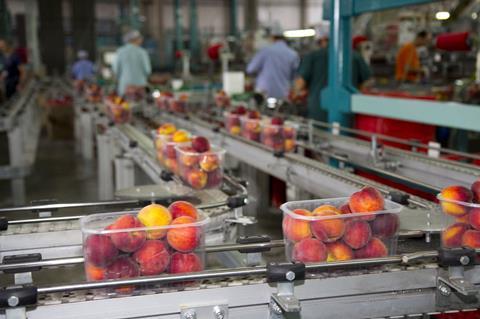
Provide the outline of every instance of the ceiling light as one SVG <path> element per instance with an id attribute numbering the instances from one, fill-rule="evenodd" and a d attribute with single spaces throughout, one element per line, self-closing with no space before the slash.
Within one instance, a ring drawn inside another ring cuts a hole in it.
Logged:
<path id="1" fill-rule="evenodd" d="M 438 20 L 446 20 L 450 18 L 450 13 L 446 11 L 440 11 L 436 13 L 435 18 Z"/>
<path id="2" fill-rule="evenodd" d="M 294 38 L 307 37 L 311 37 L 315 36 L 316 33 L 314 29 L 300 29 L 298 30 L 289 30 L 284 32 L 283 35 L 288 38 Z"/>

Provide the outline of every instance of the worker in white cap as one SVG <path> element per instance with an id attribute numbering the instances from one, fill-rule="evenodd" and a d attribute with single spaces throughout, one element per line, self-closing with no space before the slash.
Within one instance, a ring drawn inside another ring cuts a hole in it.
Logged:
<path id="1" fill-rule="evenodd" d="M 142 48 L 143 38 L 139 31 L 133 30 L 124 35 L 124 39 L 125 45 L 118 49 L 113 65 L 113 71 L 115 74 L 118 82 L 117 85 L 117 93 L 120 95 L 124 95 L 127 87 L 134 87 L 143 88 L 147 85 L 147 81 L 151 71 L 151 66 L 150 59 L 146 50 Z"/>
<path id="2" fill-rule="evenodd" d="M 316 33 L 316 40 L 319 48 L 305 55 L 302 59 L 298 72 L 298 76 L 295 82 L 295 86 L 294 95 L 303 96 L 308 90 L 307 113 L 308 118 L 320 121 L 327 121 L 327 114 L 325 110 L 320 107 L 320 92 L 327 86 L 328 78 L 328 33 L 323 30 Z M 371 77 L 371 72 L 369 67 L 361 56 L 357 51 L 352 50 L 352 86 L 358 88 Z"/>
<path id="3" fill-rule="evenodd" d="M 88 52 L 84 50 L 79 50 L 77 53 L 77 60 L 72 67 L 72 75 L 75 81 L 86 81 L 91 80 L 95 77 L 95 72 L 94 63 L 88 59 Z"/>
<path id="4" fill-rule="evenodd" d="M 272 44 L 258 51 L 247 66 L 247 73 L 252 74 L 256 74 L 256 81 L 255 86 L 257 91 L 265 94 L 269 97 L 273 97 L 279 99 L 283 99 L 287 97 L 296 73 L 299 62 L 299 56 L 293 49 L 289 48 L 284 38 L 282 29 L 277 25 L 272 28 L 271 32 Z"/>

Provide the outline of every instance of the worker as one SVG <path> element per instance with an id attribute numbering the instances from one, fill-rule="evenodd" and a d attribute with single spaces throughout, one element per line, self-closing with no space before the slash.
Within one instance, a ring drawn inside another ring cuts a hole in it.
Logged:
<path id="1" fill-rule="evenodd" d="M 23 74 L 23 70 L 21 60 L 17 53 L 15 51 L 12 44 L 9 40 L 5 39 L 0 39 L 0 51 L 3 55 L 3 68 L 1 73 L 1 77 L 4 82 L 5 95 L 8 100 L 11 97 L 16 93 L 19 86 L 22 82 Z"/>
<path id="2" fill-rule="evenodd" d="M 279 99 L 285 99 L 288 95 L 290 89 L 299 63 L 299 56 L 293 49 L 289 48 L 285 41 L 282 30 L 278 27 L 273 29 L 271 39 L 273 43 L 259 50 L 254 56 L 247 67 L 247 74 L 256 74 L 256 81 L 255 86 L 257 92 L 264 93 L 267 97 L 271 97 Z"/>
<path id="3" fill-rule="evenodd" d="M 322 90 L 327 86 L 328 78 L 328 33 L 317 33 L 316 38 L 319 48 L 305 55 L 302 60 L 295 83 L 294 91 L 294 95 L 304 95 L 308 90 L 307 109 L 306 117 L 320 121 L 327 121 L 327 112 L 320 107 L 320 95 Z M 360 54 L 356 50 L 352 50 L 352 85 L 359 90 L 363 84 L 371 77 L 371 71 L 368 65 Z"/>
<path id="4" fill-rule="evenodd" d="M 119 95 L 123 96 L 129 87 L 135 87 L 143 90 L 147 84 L 147 79 L 151 72 L 151 66 L 150 59 L 146 50 L 142 48 L 143 38 L 139 31 L 134 30 L 127 33 L 124 37 L 125 45 L 118 49 L 115 60 L 113 64 L 113 71 L 115 74 L 118 82 L 117 89 Z"/>
<path id="5" fill-rule="evenodd" d="M 413 42 L 405 43 L 400 49 L 397 55 L 396 60 L 395 77 L 397 81 L 404 82 L 417 82 L 421 80 L 422 70 L 419 57 L 417 50 L 421 47 L 424 47 L 428 45 L 430 39 L 429 34 L 425 31 L 420 31 L 416 36 Z"/>
<path id="6" fill-rule="evenodd" d="M 74 64 L 72 68 L 72 75 L 75 81 L 85 81 L 92 80 L 95 75 L 95 70 L 94 63 L 88 59 L 88 52 L 84 50 L 80 50 L 77 54 L 78 59 Z"/>

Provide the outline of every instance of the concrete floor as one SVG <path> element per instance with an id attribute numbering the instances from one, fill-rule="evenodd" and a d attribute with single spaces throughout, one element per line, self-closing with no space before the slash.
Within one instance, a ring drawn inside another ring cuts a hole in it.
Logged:
<path id="1" fill-rule="evenodd" d="M 96 162 L 83 160 L 79 155 L 75 153 L 75 145 L 73 140 L 50 140 L 45 137 L 42 137 L 39 144 L 37 154 L 37 158 L 31 174 L 25 179 L 27 204 L 32 200 L 55 199 L 62 202 L 96 201 L 98 197 Z M 7 181 L 0 181 L 0 206 L 4 207 L 12 205 L 10 189 L 10 183 Z"/>

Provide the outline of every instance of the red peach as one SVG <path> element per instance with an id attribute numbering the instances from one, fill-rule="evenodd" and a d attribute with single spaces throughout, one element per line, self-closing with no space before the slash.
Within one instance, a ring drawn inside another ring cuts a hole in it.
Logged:
<path id="1" fill-rule="evenodd" d="M 124 252 L 132 252 L 136 250 L 143 245 L 146 239 L 146 232 L 142 230 L 135 231 L 115 232 L 110 234 L 110 237 L 114 245 L 120 250 Z M 119 217 L 113 224 L 108 227 L 109 230 L 116 230 L 138 228 L 143 228 L 144 226 L 136 217 L 127 214 Z"/>
<path id="2" fill-rule="evenodd" d="M 465 215 L 468 216 L 468 221 L 473 228 L 477 230 L 480 230 L 480 208 L 472 208 L 469 213 L 469 214 Z"/>
<path id="3" fill-rule="evenodd" d="M 174 249 L 181 252 L 189 252 L 193 250 L 198 246 L 200 239 L 200 229 L 195 226 L 180 226 L 184 224 L 190 224 L 195 223 L 194 219 L 188 216 L 181 216 L 172 221 L 172 225 L 179 225 L 176 227 L 170 228 L 167 233 L 167 240 L 169 245 Z"/>
<path id="4" fill-rule="evenodd" d="M 466 224 L 460 223 L 456 223 L 443 230 L 441 238 L 443 246 L 447 248 L 456 248 L 461 247 L 462 243 L 462 238 L 464 234 L 469 228 L 470 227 Z"/>
<path id="5" fill-rule="evenodd" d="M 316 239 L 312 238 L 306 238 L 295 244 L 293 248 L 292 257 L 293 261 L 304 262 L 321 262 L 327 260 L 327 249 L 324 243 Z"/>
<path id="6" fill-rule="evenodd" d="M 151 275 L 157 275 L 164 272 L 167 268 L 169 264 L 170 260 L 170 255 L 165 245 L 162 241 L 158 240 L 147 240 L 143 246 L 133 255 L 134 260 L 139 264 L 141 274 L 146 276 Z"/>
<path id="7" fill-rule="evenodd" d="M 331 242 L 336 240 L 341 237 L 344 233 L 345 229 L 345 224 L 343 218 L 332 218 L 316 221 L 311 222 L 311 230 L 316 238 L 325 242 Z M 329 205 L 323 205 L 315 209 L 312 213 L 314 217 L 315 216 L 325 216 L 325 217 L 342 215 L 341 213 L 336 207 Z"/>
<path id="8" fill-rule="evenodd" d="M 87 279 L 87 280 L 92 281 L 97 281 L 106 279 L 106 269 L 101 267 L 98 267 L 92 264 L 86 263 L 85 268 Z"/>
<path id="9" fill-rule="evenodd" d="M 350 210 L 354 213 L 359 213 L 363 214 L 368 215 L 368 220 L 373 220 L 376 216 L 371 214 L 372 212 L 383 211 L 385 203 L 383 197 L 379 191 L 372 187 L 364 187 L 363 189 L 351 195 L 349 203 Z"/>
<path id="10" fill-rule="evenodd" d="M 474 230 L 468 230 L 463 234 L 462 241 L 462 246 L 465 247 L 471 248 L 473 249 L 480 248 L 480 231 Z"/>
<path id="11" fill-rule="evenodd" d="M 312 233 L 310 227 L 310 221 L 292 217 L 289 215 L 285 214 L 282 224 L 283 233 L 286 238 L 292 241 L 297 242 L 305 238 L 311 237 Z M 313 214 L 307 210 L 301 209 L 297 209 L 292 212 L 295 214 L 303 216 L 310 216 Z"/>
<path id="12" fill-rule="evenodd" d="M 346 223 L 345 232 L 343 239 L 345 243 L 354 249 L 358 249 L 366 245 L 370 239 L 372 234 L 371 229 L 368 223 L 364 221 L 360 220 L 353 220 Z"/>
<path id="13" fill-rule="evenodd" d="M 476 203 L 480 203 L 480 179 L 478 180 L 472 184 L 471 189 L 473 195 L 473 199 Z"/>
<path id="14" fill-rule="evenodd" d="M 196 136 L 192 141 L 192 146 L 193 150 L 199 153 L 201 153 L 206 152 L 210 150 L 210 144 L 207 138 L 206 138 L 202 136 Z"/>
<path id="15" fill-rule="evenodd" d="M 203 171 L 207 172 L 211 172 L 217 169 L 219 166 L 220 161 L 218 156 L 215 154 L 206 154 L 201 157 L 200 162 L 200 166 Z"/>
<path id="16" fill-rule="evenodd" d="M 137 264 L 129 257 L 125 256 L 121 256 L 112 264 L 106 269 L 106 279 L 123 279 L 137 277 L 141 274 L 140 273 Z M 134 291 L 134 287 L 130 286 L 121 287 L 116 289 L 117 292 L 122 293 L 130 293 Z"/>
<path id="17" fill-rule="evenodd" d="M 328 254 L 327 261 L 331 262 L 334 261 L 343 261 L 350 260 L 354 258 L 354 254 L 351 248 L 347 245 L 339 241 L 337 242 L 327 244 L 327 248 Z"/>
<path id="18" fill-rule="evenodd" d="M 170 142 L 165 145 L 165 156 L 170 159 L 175 159 L 176 157 L 175 143 L 170 143 Z"/>
<path id="19" fill-rule="evenodd" d="M 377 237 L 382 238 L 390 238 L 396 234 L 399 226 L 399 219 L 397 215 L 388 213 L 389 214 L 385 214 L 377 215 L 376 219 L 371 222 L 371 226 L 372 234 Z"/>
<path id="20" fill-rule="evenodd" d="M 456 217 L 466 214 L 468 211 L 468 207 L 457 203 L 451 202 L 449 201 L 467 202 L 471 202 L 473 198 L 473 194 L 468 188 L 461 186 L 455 185 L 457 186 L 450 186 L 443 189 L 440 195 L 446 201 L 441 201 L 441 204 L 443 212 L 449 215 Z"/>
<path id="21" fill-rule="evenodd" d="M 165 167 L 173 173 L 177 174 L 178 172 L 178 164 L 176 159 L 168 158 L 164 161 Z"/>
<path id="22" fill-rule="evenodd" d="M 458 223 L 463 223 L 468 224 L 470 223 L 469 218 L 469 214 L 464 214 L 466 215 L 462 215 L 458 217 L 455 217 L 455 222 Z"/>
<path id="23" fill-rule="evenodd" d="M 172 219 L 176 219 L 177 217 L 184 216 L 189 216 L 196 220 L 197 220 L 198 216 L 198 212 L 196 208 L 191 203 L 184 201 L 177 201 L 173 203 L 168 207 L 168 209 L 172 215 Z"/>
<path id="24" fill-rule="evenodd" d="M 378 238 L 374 237 L 367 243 L 367 245 L 360 249 L 355 251 L 355 257 L 358 258 L 362 259 L 367 258 L 377 258 L 386 257 L 388 254 L 388 250 L 384 243 Z"/>
<path id="25" fill-rule="evenodd" d="M 208 173 L 207 180 L 207 187 L 212 187 L 210 188 L 216 187 L 221 185 L 223 180 L 223 173 L 222 169 L 218 169 L 216 170 Z"/>
<path id="26" fill-rule="evenodd" d="M 155 204 L 151 204 L 146 206 L 140 210 L 137 216 L 140 221 L 147 227 L 153 227 L 166 226 L 170 224 L 172 220 L 172 216 L 169 210 L 165 207 L 161 205 Z M 148 239 L 159 239 L 164 237 L 167 231 L 166 229 L 159 229 L 155 230 L 148 230 L 147 235 Z"/>
<path id="27" fill-rule="evenodd" d="M 283 130 L 283 137 L 288 140 L 289 139 L 290 139 L 294 140 L 295 134 L 295 129 L 292 127 L 284 127 Z"/>
<path id="28" fill-rule="evenodd" d="M 118 254 L 118 250 L 113 243 L 109 236 L 103 235 L 95 234 L 87 237 L 85 241 L 84 248 L 84 254 L 86 262 L 90 263 L 96 266 L 106 266 L 114 261 Z"/>
<path id="29" fill-rule="evenodd" d="M 171 258 L 170 268 L 169 272 L 173 274 L 180 273 L 187 273 L 201 271 L 203 268 L 202 262 L 198 255 L 194 253 L 186 253 L 188 254 L 180 253 L 174 253 Z"/>
<path id="30" fill-rule="evenodd" d="M 188 173 L 187 177 L 187 181 L 190 186 L 194 189 L 199 190 L 205 188 L 207 181 L 208 177 L 206 173 L 200 170 L 193 169 Z"/>
<path id="31" fill-rule="evenodd" d="M 340 210 L 342 214 L 352 214 L 352 211 L 351 211 L 348 203 L 347 203 L 343 205 L 342 205 L 339 210 Z"/>
<path id="32" fill-rule="evenodd" d="M 271 120 L 271 124 L 274 125 L 283 125 L 284 122 L 282 118 L 278 117 L 273 117 Z"/>
<path id="33" fill-rule="evenodd" d="M 250 110 L 247 115 L 249 119 L 260 119 L 261 115 L 258 111 L 254 110 Z"/>

